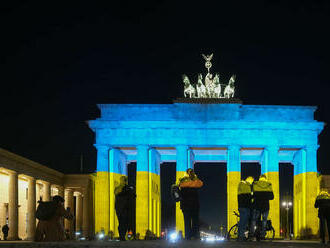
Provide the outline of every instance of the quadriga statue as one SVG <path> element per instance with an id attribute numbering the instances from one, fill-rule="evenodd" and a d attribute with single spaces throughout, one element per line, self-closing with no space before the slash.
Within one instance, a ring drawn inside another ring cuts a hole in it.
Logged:
<path id="1" fill-rule="evenodd" d="M 190 81 L 187 75 L 183 74 L 183 78 L 184 88 L 184 97 L 190 96 L 188 97 L 190 98 L 194 98 L 196 93 L 196 91 L 194 87 L 190 84 Z"/>
<path id="2" fill-rule="evenodd" d="M 232 75 L 230 79 L 229 80 L 228 84 L 225 88 L 224 93 L 224 97 L 227 98 L 232 98 L 234 97 L 235 89 L 234 82 L 235 84 L 236 75 Z"/>

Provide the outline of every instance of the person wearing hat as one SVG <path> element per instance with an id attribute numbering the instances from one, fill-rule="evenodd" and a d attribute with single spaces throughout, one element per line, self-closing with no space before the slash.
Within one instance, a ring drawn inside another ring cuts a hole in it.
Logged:
<path id="1" fill-rule="evenodd" d="M 316 198 L 314 206 L 316 208 L 318 208 L 318 215 L 320 222 L 320 233 L 321 241 L 324 245 L 325 243 L 325 223 L 327 224 L 329 237 L 330 239 L 330 196 L 326 189 L 323 189 L 318 195 Z"/>
<path id="2" fill-rule="evenodd" d="M 237 194 L 238 200 L 238 208 L 240 216 L 240 219 L 238 225 L 238 241 L 245 241 L 246 239 L 245 234 L 246 228 L 248 224 L 250 216 L 251 207 L 252 191 L 252 184 L 255 178 L 251 177 L 247 177 L 246 180 L 242 180 L 238 185 L 238 196 Z"/>
<path id="3" fill-rule="evenodd" d="M 252 185 L 252 190 L 253 194 L 252 201 L 252 209 L 253 207 L 252 214 L 251 229 L 251 233 L 254 234 L 257 221 L 261 219 L 262 226 L 260 234 L 260 239 L 264 239 L 266 235 L 266 228 L 267 220 L 269 212 L 269 201 L 274 199 L 274 196 L 271 182 L 268 181 L 266 175 L 264 175 L 264 174 L 260 176 L 258 181 L 255 181 Z"/>
<path id="4" fill-rule="evenodd" d="M 55 211 L 53 216 L 46 220 L 39 220 L 38 224 L 37 225 L 35 237 L 35 241 L 45 241 L 49 242 L 60 241 L 64 241 L 65 239 L 65 233 L 63 223 L 63 218 L 68 218 L 66 219 L 72 220 L 73 216 L 70 212 L 70 210 L 69 209 L 65 210 L 64 205 L 64 201 L 63 197 L 57 195 L 52 198 L 52 201 L 54 205 Z"/>
<path id="5" fill-rule="evenodd" d="M 195 239 L 200 239 L 199 230 L 199 202 L 198 189 L 203 186 L 203 182 L 198 178 L 193 169 L 190 168 L 186 170 L 187 175 L 179 180 L 179 185 L 181 192 L 181 196 L 180 207 L 183 213 L 184 218 L 185 234 L 185 240 Z"/>
<path id="6" fill-rule="evenodd" d="M 134 200 L 136 196 L 135 191 L 133 187 L 128 185 L 128 177 L 126 176 L 121 176 L 120 179 L 120 184 L 116 187 L 114 192 L 115 194 L 115 208 L 119 224 L 118 226 L 118 230 L 121 242 L 126 240 L 126 234 L 129 230 L 132 220 L 132 216 L 133 210 Z"/>

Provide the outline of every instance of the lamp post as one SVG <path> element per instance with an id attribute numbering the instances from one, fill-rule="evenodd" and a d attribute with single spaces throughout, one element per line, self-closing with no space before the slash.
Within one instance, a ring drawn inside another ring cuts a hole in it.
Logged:
<path id="1" fill-rule="evenodd" d="M 292 202 L 290 201 L 284 201 L 283 203 L 282 201 L 282 206 L 285 207 L 286 211 L 287 222 L 286 229 L 286 236 L 288 239 L 290 234 L 289 221 L 289 210 L 292 205 Z"/>

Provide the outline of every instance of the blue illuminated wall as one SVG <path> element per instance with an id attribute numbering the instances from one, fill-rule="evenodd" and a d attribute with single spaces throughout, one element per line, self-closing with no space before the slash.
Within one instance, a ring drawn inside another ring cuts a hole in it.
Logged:
<path id="1" fill-rule="evenodd" d="M 317 107 L 293 106 L 276 106 L 229 104 L 205 104 L 175 103 L 173 104 L 102 104 L 98 105 L 101 111 L 101 118 L 89 122 L 90 126 L 96 133 L 96 145 L 106 145 L 110 147 L 135 147 L 139 145 L 148 145 L 152 147 L 175 147 L 179 145 L 186 145 L 190 147 L 222 147 L 226 148 L 230 145 L 237 144 L 241 147 L 246 148 L 273 146 L 277 146 L 282 149 L 288 149 L 280 154 L 280 162 L 292 162 L 294 154 L 289 148 L 318 147 L 318 135 L 323 128 L 323 123 L 314 120 L 314 112 Z M 241 161 L 262 160 L 263 153 L 257 152 L 246 152 L 241 155 Z M 226 161 L 226 153 L 214 154 L 213 160 L 210 153 L 204 156 L 206 160 Z M 175 155 L 163 153 L 161 157 L 167 161 L 176 161 Z M 128 153 L 128 160 L 136 160 L 136 154 Z M 203 154 L 195 153 L 195 159 L 203 160 Z M 316 171 L 315 167 L 307 166 L 306 171 Z"/>

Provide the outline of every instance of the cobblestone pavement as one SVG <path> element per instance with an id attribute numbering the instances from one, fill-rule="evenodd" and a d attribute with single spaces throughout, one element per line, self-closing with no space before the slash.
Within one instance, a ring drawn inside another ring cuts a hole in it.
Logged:
<path id="1" fill-rule="evenodd" d="M 275 241 L 271 242 L 267 241 L 261 242 L 240 242 L 230 241 L 232 242 L 224 241 L 212 242 L 188 241 L 184 241 L 173 243 L 166 241 L 134 241 L 118 242 L 114 241 L 110 242 L 100 241 L 87 241 L 65 242 L 58 242 L 40 243 L 20 241 L 21 242 L 10 242 L 0 241 L 0 247 L 13 248 L 30 248 L 34 247 L 39 248 L 45 247 L 46 248 L 82 248 L 105 247 L 111 248 L 124 247 L 131 248 L 135 247 L 140 248 L 163 248 L 167 247 L 172 248 L 198 248 L 202 247 L 211 248 L 222 248 L 220 247 L 228 248 L 232 248 L 239 247 L 237 248 L 268 247 L 273 248 L 279 247 L 296 248 L 319 247 L 324 247 L 325 245 L 321 245 L 319 241 Z M 326 246 L 330 247 L 330 245 L 326 245 Z"/>

